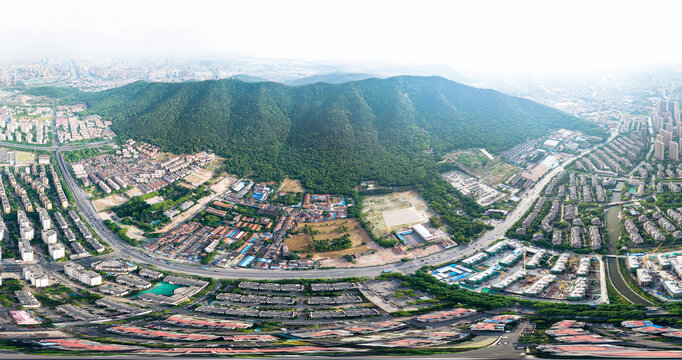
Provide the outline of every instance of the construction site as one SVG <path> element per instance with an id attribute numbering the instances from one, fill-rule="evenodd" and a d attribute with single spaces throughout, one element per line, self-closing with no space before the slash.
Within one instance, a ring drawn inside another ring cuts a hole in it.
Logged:
<path id="1" fill-rule="evenodd" d="M 599 304 L 608 301 L 603 284 L 605 277 L 601 261 L 588 255 L 581 255 L 527 246 L 518 241 L 506 239 L 498 242 L 484 250 L 453 264 L 436 269 L 431 273 L 445 283 L 457 284 L 472 291 L 505 294 L 528 298 L 537 298 L 553 301 L 569 301 L 578 303 Z"/>
<path id="2" fill-rule="evenodd" d="M 644 254 L 630 254 L 625 260 L 625 266 L 632 279 L 643 289 L 660 299 L 666 301 L 678 301 L 682 300 L 682 251 L 666 252 L 658 252 L 663 242 L 651 252 Z"/>

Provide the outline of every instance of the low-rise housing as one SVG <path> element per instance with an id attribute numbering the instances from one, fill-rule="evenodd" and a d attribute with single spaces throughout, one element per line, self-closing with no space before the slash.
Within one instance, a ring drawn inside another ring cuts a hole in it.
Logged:
<path id="1" fill-rule="evenodd" d="M 25 308 L 37 308 L 42 306 L 41 304 L 30 291 L 26 290 L 17 290 L 14 294 L 19 301 L 20 305 Z"/>
<path id="2" fill-rule="evenodd" d="M 476 310 L 472 309 L 460 308 L 456 308 L 451 310 L 432 313 L 421 315 L 414 319 L 420 322 L 436 322 L 449 320 L 459 318 L 466 317 L 475 314 Z"/>
<path id="3" fill-rule="evenodd" d="M 94 262 L 89 266 L 96 271 L 100 271 L 110 273 L 126 273 L 131 272 L 137 270 L 137 265 L 127 261 L 118 259 L 114 260 L 106 260 Z"/>
<path id="4" fill-rule="evenodd" d="M 148 281 L 147 281 L 135 276 L 127 274 L 123 274 L 116 277 L 116 282 L 120 284 L 130 286 L 139 289 L 146 289 L 150 288 L 152 284 Z"/>

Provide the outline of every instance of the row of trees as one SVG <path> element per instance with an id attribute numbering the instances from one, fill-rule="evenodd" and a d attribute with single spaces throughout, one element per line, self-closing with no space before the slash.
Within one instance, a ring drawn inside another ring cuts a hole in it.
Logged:
<path id="1" fill-rule="evenodd" d="M 439 176 L 437 175 L 426 178 L 420 183 L 416 185 L 416 189 L 435 211 L 440 214 L 441 218 L 448 228 L 448 232 L 452 235 L 453 239 L 459 243 L 466 243 L 490 227 L 477 219 L 483 214 L 483 209 L 472 197 L 464 195 Z"/>
<path id="2" fill-rule="evenodd" d="M 554 303 L 521 299 L 500 295 L 479 293 L 463 289 L 456 285 L 449 285 L 438 280 L 423 270 L 419 270 L 412 276 L 394 273 L 382 276 L 399 278 L 410 288 L 422 291 L 430 294 L 439 300 L 439 304 L 432 307 L 424 308 L 418 312 L 427 312 L 439 309 L 461 306 L 473 307 L 482 310 L 498 309 L 516 305 L 535 308 L 535 316 L 539 318 L 572 319 L 594 319 L 604 321 L 619 322 L 623 320 L 644 319 L 647 315 L 643 306 L 631 304 L 606 304 L 594 306 L 563 303 Z M 674 305 L 669 306 L 669 311 L 679 314 L 682 307 Z M 395 316 L 405 315 L 399 312 Z"/>

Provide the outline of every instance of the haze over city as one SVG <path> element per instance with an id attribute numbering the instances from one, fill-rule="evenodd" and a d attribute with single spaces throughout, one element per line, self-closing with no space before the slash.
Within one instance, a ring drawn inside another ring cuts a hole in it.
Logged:
<path id="1" fill-rule="evenodd" d="M 70 1 L 66 3 L 51 1 L 14 1 L 4 4 L 3 11 L 7 15 L 0 24 L 2 57 L 87 56 L 223 57 L 236 55 L 266 58 L 281 58 L 333 62 L 384 62 L 414 64 L 443 64 L 458 70 L 491 73 L 588 71 L 674 64 L 682 61 L 682 51 L 671 38 L 682 32 L 682 24 L 677 17 L 682 5 L 674 1 L 473 1 L 423 1 L 418 3 L 407 1 L 258 1 L 254 2 L 224 1 L 132 1 L 111 2 Z"/>

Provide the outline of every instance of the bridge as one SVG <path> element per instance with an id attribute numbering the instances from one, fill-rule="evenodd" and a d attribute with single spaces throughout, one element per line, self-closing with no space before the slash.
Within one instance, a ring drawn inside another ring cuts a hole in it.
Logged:
<path id="1" fill-rule="evenodd" d="M 635 201 L 633 200 L 627 200 L 623 201 L 619 201 L 613 202 L 606 204 L 606 206 L 613 206 L 625 204 L 632 203 Z"/>

